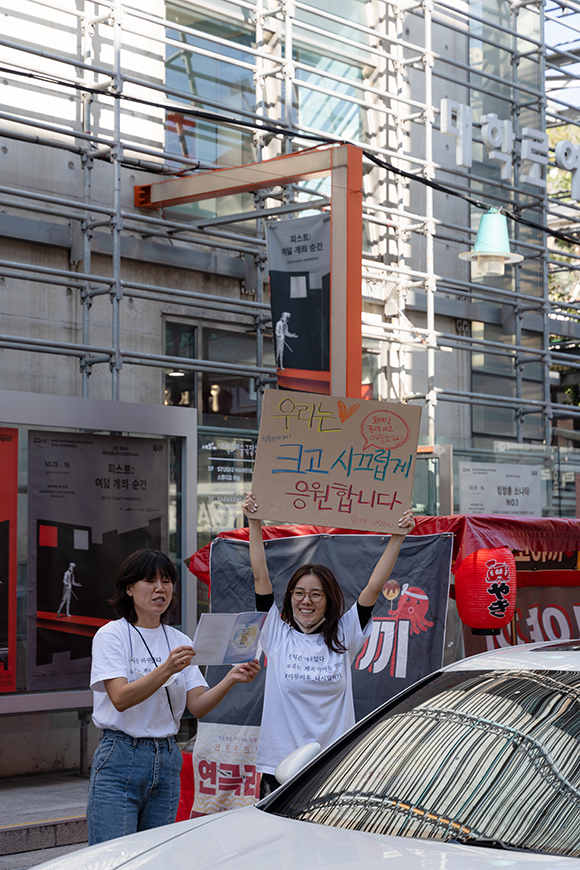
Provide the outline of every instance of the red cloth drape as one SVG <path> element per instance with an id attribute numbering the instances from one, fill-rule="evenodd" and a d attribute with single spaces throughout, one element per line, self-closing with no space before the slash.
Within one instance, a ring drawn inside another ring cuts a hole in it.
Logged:
<path id="1" fill-rule="evenodd" d="M 416 526 L 411 535 L 423 535 L 452 533 L 454 537 L 453 558 L 455 572 L 466 556 L 479 549 L 504 546 L 517 550 L 574 552 L 580 550 L 580 520 L 567 518 L 537 518 L 483 515 L 458 515 L 435 517 L 421 516 L 416 518 Z M 263 538 L 268 539 L 299 535 L 318 534 L 362 534 L 360 530 L 350 530 L 304 525 L 263 526 Z M 207 545 L 194 553 L 188 563 L 189 570 L 205 583 L 210 584 L 209 566 L 211 545 Z M 218 536 L 248 541 L 248 528 L 220 532 Z"/>

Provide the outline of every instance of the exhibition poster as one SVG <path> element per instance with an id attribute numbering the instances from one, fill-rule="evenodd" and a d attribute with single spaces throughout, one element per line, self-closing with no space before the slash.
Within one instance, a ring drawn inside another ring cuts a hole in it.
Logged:
<path id="1" fill-rule="evenodd" d="M 129 554 L 142 547 L 167 550 L 168 484 L 168 441 L 164 439 L 97 435 L 42 431 L 29 431 L 28 507 L 29 551 L 28 574 L 28 690 L 86 688 L 89 683 L 91 644 L 95 631 L 116 615 L 106 600 L 112 595 L 117 568 Z"/>
<path id="2" fill-rule="evenodd" d="M 266 222 L 266 231 L 270 295 L 278 385 L 281 389 L 308 390 L 315 393 L 329 394 L 330 390 L 330 362 L 331 222 L 329 214 L 318 214 L 313 216 Z"/>
<path id="3" fill-rule="evenodd" d="M 16 628 L 17 584 L 17 503 L 18 481 L 18 429 L 0 428 L 0 692 L 12 692 L 16 690 Z"/>

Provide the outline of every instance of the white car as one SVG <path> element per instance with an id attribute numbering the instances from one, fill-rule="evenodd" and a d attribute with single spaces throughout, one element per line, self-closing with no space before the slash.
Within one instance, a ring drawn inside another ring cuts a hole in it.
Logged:
<path id="1" fill-rule="evenodd" d="M 456 870 L 580 870 L 580 640 L 514 647 L 469 658 L 437 671 L 373 712 L 257 806 L 217 814 L 116 839 L 41 865 L 46 870 L 247 870 Z"/>

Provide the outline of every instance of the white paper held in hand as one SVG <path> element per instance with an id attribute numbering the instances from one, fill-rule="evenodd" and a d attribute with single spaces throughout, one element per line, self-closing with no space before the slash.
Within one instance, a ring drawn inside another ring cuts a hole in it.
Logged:
<path id="1" fill-rule="evenodd" d="M 267 614 L 253 611 L 241 613 L 210 613 L 201 615 L 193 642 L 193 647 L 196 654 L 191 662 L 197 665 L 210 665 L 237 664 L 254 660 L 257 656 L 261 630 Z"/>

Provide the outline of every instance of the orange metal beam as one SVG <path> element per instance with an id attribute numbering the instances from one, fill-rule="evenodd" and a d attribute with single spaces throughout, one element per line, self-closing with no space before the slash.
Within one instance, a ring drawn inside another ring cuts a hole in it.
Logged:
<path id="1" fill-rule="evenodd" d="M 333 154 L 336 148 L 320 147 L 281 156 L 258 163 L 235 166 L 148 185 L 135 186 L 135 207 L 161 208 L 199 200 L 294 183 L 330 174 Z"/>
<path id="2" fill-rule="evenodd" d="M 331 358 L 330 391 L 333 395 L 361 398 L 362 373 L 362 337 L 361 332 L 362 310 L 362 187 L 363 171 L 362 150 L 352 145 L 339 145 L 313 148 L 258 163 L 236 166 L 162 182 L 135 187 L 135 206 L 141 208 L 163 208 L 189 202 L 286 185 L 327 175 L 331 175 L 331 238 L 332 244 L 331 267 Z"/>

